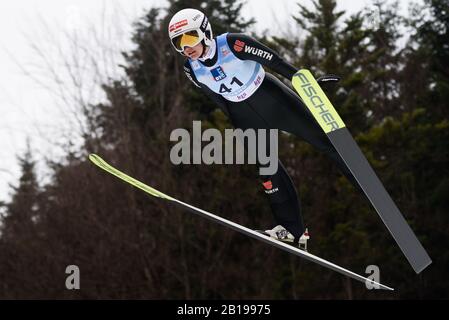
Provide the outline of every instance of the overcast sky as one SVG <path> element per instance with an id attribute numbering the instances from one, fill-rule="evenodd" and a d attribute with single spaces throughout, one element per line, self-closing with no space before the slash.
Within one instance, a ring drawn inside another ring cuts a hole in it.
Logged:
<path id="1" fill-rule="evenodd" d="M 104 30 L 100 33 L 101 41 L 106 42 L 111 52 L 110 64 L 118 59 L 120 50 L 127 50 L 130 46 L 129 36 L 132 30 L 131 23 L 147 9 L 153 6 L 164 6 L 167 1 L 159 0 L 16 0 L 0 2 L 0 200 L 8 200 L 10 191 L 8 183 L 16 184 L 20 172 L 15 156 L 23 154 L 28 136 L 38 165 L 40 183 L 45 182 L 46 172 L 41 160 L 44 156 L 57 158 L 65 152 L 56 144 L 77 134 L 70 131 L 72 126 L 76 122 L 63 102 L 44 86 L 51 83 L 44 61 L 51 62 L 56 75 L 61 77 L 65 74 L 62 57 L 69 57 L 74 50 L 70 43 L 64 43 L 64 34 L 77 34 L 84 39 L 95 38 L 91 32 L 92 24 L 96 30 Z M 297 12 L 296 3 L 300 2 L 310 6 L 311 0 L 277 0 L 248 0 L 244 13 L 247 17 L 255 17 L 257 21 L 256 30 L 260 32 L 267 29 L 272 33 L 278 32 L 279 21 L 282 26 L 294 25 L 291 14 Z M 351 13 L 358 11 L 373 2 L 369 0 L 339 0 L 339 8 Z M 113 77 L 118 70 L 115 66 L 105 65 L 102 71 Z M 401 12 L 405 13 L 411 0 L 401 0 Z M 57 52 L 55 44 L 62 43 L 62 50 Z M 39 55 L 39 51 L 46 53 L 44 60 Z M 32 43 L 38 46 L 38 52 L 32 48 Z M 88 72 L 83 77 L 89 78 L 92 74 Z M 101 100 L 101 95 L 91 97 Z M 95 48 L 94 40 L 89 48 Z M 50 86 L 54 91 L 58 87 Z"/>

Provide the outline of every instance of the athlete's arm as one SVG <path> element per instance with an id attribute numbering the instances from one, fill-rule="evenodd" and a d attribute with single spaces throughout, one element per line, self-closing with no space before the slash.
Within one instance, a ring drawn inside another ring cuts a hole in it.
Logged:
<path id="1" fill-rule="evenodd" d="M 228 45 L 234 54 L 241 60 L 252 60 L 258 62 L 264 66 L 265 66 L 280 74 L 290 80 L 298 70 L 298 69 L 284 60 L 278 53 L 251 37 L 244 34 L 230 33 L 227 36 Z M 340 77 L 335 75 L 326 75 L 318 78 L 317 81 L 319 84 L 336 82 L 340 80 Z"/>
<path id="2" fill-rule="evenodd" d="M 297 71 L 298 69 L 284 60 L 278 53 L 251 37 L 245 34 L 229 33 L 227 36 L 228 45 L 235 56 L 242 60 L 253 60 L 263 65 L 280 74 L 290 80 Z"/>
<path id="3" fill-rule="evenodd" d="M 189 80 L 196 86 L 202 90 L 212 101 L 222 109 L 225 114 L 228 114 L 227 104 L 225 99 L 220 95 L 214 92 L 205 85 L 201 84 L 197 79 L 192 69 L 191 68 L 190 64 L 187 59 L 184 65 L 184 72 Z"/>

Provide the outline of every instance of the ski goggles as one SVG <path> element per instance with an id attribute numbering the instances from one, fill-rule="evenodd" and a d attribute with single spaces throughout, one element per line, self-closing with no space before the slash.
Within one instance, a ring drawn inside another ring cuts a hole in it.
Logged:
<path id="1" fill-rule="evenodd" d="M 196 45 L 201 42 L 202 38 L 198 32 L 197 30 L 192 30 L 179 35 L 171 39 L 173 45 L 177 51 L 182 52 L 184 51 L 185 47 L 192 47 Z"/>

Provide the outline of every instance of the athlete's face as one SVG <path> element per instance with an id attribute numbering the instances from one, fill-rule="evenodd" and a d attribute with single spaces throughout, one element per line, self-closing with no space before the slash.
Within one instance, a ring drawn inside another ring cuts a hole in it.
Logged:
<path id="1" fill-rule="evenodd" d="M 186 47 L 183 53 L 191 59 L 194 60 L 198 59 L 202 55 L 203 51 L 203 46 L 201 42 L 200 43 L 192 47 Z"/>

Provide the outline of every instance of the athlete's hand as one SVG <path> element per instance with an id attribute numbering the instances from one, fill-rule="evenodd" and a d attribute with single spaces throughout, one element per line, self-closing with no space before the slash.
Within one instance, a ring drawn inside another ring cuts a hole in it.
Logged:
<path id="1" fill-rule="evenodd" d="M 317 78 L 317 81 L 320 85 L 324 83 L 333 83 L 338 82 L 341 78 L 341 77 L 337 75 L 330 74 L 328 75 L 324 75 Z"/>

